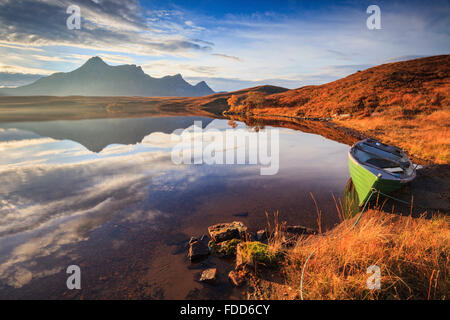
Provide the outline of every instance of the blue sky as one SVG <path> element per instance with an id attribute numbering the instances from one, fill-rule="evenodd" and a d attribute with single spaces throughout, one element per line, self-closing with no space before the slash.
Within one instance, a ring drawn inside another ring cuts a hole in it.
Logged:
<path id="1" fill-rule="evenodd" d="M 92 56 L 99 55 L 109 64 L 140 64 L 146 73 L 155 77 L 180 73 L 192 84 L 204 79 L 215 91 L 228 91 L 263 84 L 272 84 L 292 88 L 332 81 L 357 71 L 382 63 L 438 54 L 448 54 L 450 50 L 450 3 L 446 1 L 217 1 L 174 1 L 92 0 L 69 1 L 65 0 L 18 0 L 12 1 L 0 0 L 0 86 L 12 86 L 28 83 L 38 77 L 60 71 L 72 71 Z M 67 7 L 76 3 L 81 9 L 81 30 L 70 30 L 66 27 Z M 372 4 L 379 5 L 381 12 L 381 30 L 370 30 L 366 27 L 367 7 Z"/>

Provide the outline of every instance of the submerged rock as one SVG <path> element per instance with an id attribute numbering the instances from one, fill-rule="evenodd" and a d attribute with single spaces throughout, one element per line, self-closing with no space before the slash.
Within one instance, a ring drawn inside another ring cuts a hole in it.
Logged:
<path id="1" fill-rule="evenodd" d="M 202 282 L 213 284 L 216 282 L 217 278 L 217 269 L 215 268 L 211 268 L 204 270 L 201 275 L 199 281 Z"/>
<path id="2" fill-rule="evenodd" d="M 209 227 L 208 230 L 210 236 L 215 243 L 219 243 L 225 241 L 233 239 L 241 239 L 245 233 L 247 229 L 243 222 L 235 221 L 231 223 L 223 223 L 214 225 Z"/>
<path id="3" fill-rule="evenodd" d="M 238 217 L 248 217 L 248 212 L 241 212 L 233 214 L 233 216 Z"/>
<path id="4" fill-rule="evenodd" d="M 256 240 L 261 242 L 267 240 L 268 236 L 267 238 L 267 233 L 265 229 L 257 231 L 256 236 Z"/>
<path id="5" fill-rule="evenodd" d="M 255 233 L 247 232 L 247 239 L 245 240 L 250 241 L 258 241 L 257 239 L 257 235 Z"/>
<path id="6" fill-rule="evenodd" d="M 317 233 L 318 232 L 310 228 L 302 226 L 298 226 L 298 225 L 296 226 L 287 226 L 285 230 L 288 233 L 296 235 L 316 235 Z"/>
<path id="7" fill-rule="evenodd" d="M 209 255 L 208 238 L 204 236 L 199 240 L 193 240 L 188 243 L 190 243 L 189 254 L 190 261 L 193 262 L 199 261 L 206 258 Z"/>
<path id="8" fill-rule="evenodd" d="M 236 287 L 238 287 L 242 286 L 245 282 L 245 276 L 242 271 L 233 271 L 233 270 L 229 272 L 228 277 L 228 278 L 232 284 Z"/>

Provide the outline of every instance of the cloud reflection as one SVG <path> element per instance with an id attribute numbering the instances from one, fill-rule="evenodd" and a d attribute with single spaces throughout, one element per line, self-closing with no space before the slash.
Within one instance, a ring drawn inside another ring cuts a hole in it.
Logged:
<path id="1" fill-rule="evenodd" d="M 69 140 L 59 140 L 40 136 L 30 131 L 15 129 L 0 129 L 0 212 L 0 289 L 2 283 L 18 289 L 35 279 L 61 272 L 64 268 L 56 265 L 49 269 L 47 264 L 38 262 L 47 257 L 64 258 L 64 267 L 70 258 L 76 256 L 75 244 L 88 240 L 91 232 L 101 227 L 107 222 L 136 224 L 150 221 L 164 213 L 147 206 L 145 201 L 151 191 L 171 192 L 183 190 L 200 178 L 208 173 L 209 169 L 202 172 L 188 166 L 174 165 L 171 160 L 171 149 L 179 141 L 170 134 L 155 132 L 148 135 L 139 143 L 132 145 L 113 144 L 108 146 L 98 153 L 92 152 L 79 143 Z M 215 120 L 209 125 L 220 131 L 229 128 L 225 121 Z"/>
<path id="2" fill-rule="evenodd" d="M 29 132 L 13 129 L 0 130 L 0 221 L 0 281 L 10 286 L 19 288 L 33 279 L 59 272 L 61 268 L 41 269 L 35 260 L 55 254 L 66 256 L 71 250 L 71 245 L 88 239 L 91 232 L 111 220 L 133 222 L 150 221 L 160 213 L 155 210 L 147 210 L 138 204 L 146 198 L 152 179 L 173 170 L 182 169 L 171 164 L 170 157 L 170 144 L 164 144 L 164 138 L 170 142 L 170 135 L 159 134 L 157 143 L 151 143 L 151 136 L 144 142 L 133 145 L 110 145 L 101 153 L 92 153 L 77 142 L 41 137 Z"/>

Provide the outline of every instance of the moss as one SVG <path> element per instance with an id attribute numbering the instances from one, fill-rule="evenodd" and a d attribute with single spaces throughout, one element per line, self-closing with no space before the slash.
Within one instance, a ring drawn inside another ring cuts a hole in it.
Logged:
<path id="1" fill-rule="evenodd" d="M 240 259 L 242 264 L 253 265 L 257 264 L 262 265 L 267 267 L 271 267 L 275 266 L 279 259 L 279 254 L 272 252 L 266 244 L 259 242 L 245 242 L 240 245 L 239 249 Z"/>
<path id="2" fill-rule="evenodd" d="M 241 240 L 237 239 L 230 239 L 232 240 L 225 241 L 217 244 L 212 239 L 209 243 L 208 246 L 209 246 L 211 250 L 211 254 L 221 256 L 231 256 L 236 254 L 236 249 L 239 243 L 241 243 Z"/>
<path id="3" fill-rule="evenodd" d="M 237 239 L 233 239 L 222 243 L 219 252 L 221 252 L 228 256 L 231 255 L 235 255 L 236 253 L 236 249 L 238 244 L 242 241 Z"/>

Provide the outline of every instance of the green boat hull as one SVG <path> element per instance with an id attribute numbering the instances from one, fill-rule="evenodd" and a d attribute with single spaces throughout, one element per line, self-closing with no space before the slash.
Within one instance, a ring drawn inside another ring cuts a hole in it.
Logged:
<path id="1" fill-rule="evenodd" d="M 388 194 L 401 188 L 403 184 L 398 180 L 390 180 L 377 178 L 374 174 L 362 166 L 350 157 L 349 158 L 349 172 L 358 195 L 359 203 L 360 207 L 367 200 L 371 193 L 373 188 L 378 191 L 383 193 Z"/>

